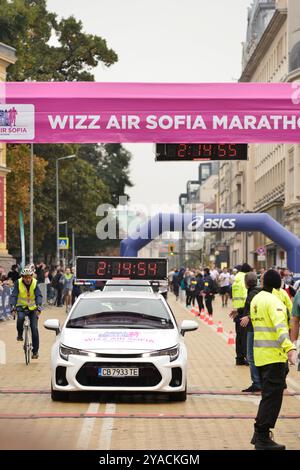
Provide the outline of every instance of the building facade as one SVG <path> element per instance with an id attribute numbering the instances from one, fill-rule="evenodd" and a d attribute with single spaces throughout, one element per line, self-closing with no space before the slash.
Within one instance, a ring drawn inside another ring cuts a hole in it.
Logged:
<path id="1" fill-rule="evenodd" d="M 6 165 L 6 145 L 0 143 L 0 265 L 6 269 L 6 270 L 10 268 L 13 261 L 12 257 L 8 253 L 7 249 L 6 226 L 6 177 L 9 170 Z M 1 103 L 5 103 L 5 97 L 4 88 L 1 87 L 1 82 L 6 81 L 6 69 L 10 64 L 14 64 L 16 60 L 15 49 L 12 48 L 0 42 L 0 110 L 1 108 Z"/>
<path id="2" fill-rule="evenodd" d="M 300 236 L 300 184 L 300 146 L 292 144 L 250 144 L 249 149 L 249 158 L 247 162 L 225 162 L 221 165 L 220 174 L 220 212 L 262 212 L 267 213 L 295 234 Z M 239 82 L 267 82 L 300 81 L 300 0 L 255 0 L 248 11 L 247 39 L 243 47 L 242 72 Z M 262 234 L 252 233 L 222 234 L 222 241 L 226 241 L 230 247 L 230 265 L 247 261 L 258 268 L 265 266 L 286 266 L 285 252 L 278 246 Z M 264 246 L 266 254 L 258 256 L 256 250 Z"/>

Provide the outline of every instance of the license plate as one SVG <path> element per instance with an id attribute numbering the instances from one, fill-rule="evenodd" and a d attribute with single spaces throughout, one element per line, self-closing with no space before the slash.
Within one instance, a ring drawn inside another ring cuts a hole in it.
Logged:
<path id="1" fill-rule="evenodd" d="M 98 377 L 135 377 L 139 376 L 139 369 L 137 368 L 98 368 Z"/>

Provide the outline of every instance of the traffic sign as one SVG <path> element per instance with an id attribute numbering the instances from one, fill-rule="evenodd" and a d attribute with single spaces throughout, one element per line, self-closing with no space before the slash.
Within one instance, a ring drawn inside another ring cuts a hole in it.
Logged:
<path id="1" fill-rule="evenodd" d="M 69 237 L 59 237 L 59 249 L 65 249 L 65 250 L 69 249 Z"/>
<path id="2" fill-rule="evenodd" d="M 266 261 L 266 255 L 262 254 L 264 255 L 258 255 L 257 260 L 260 261 Z"/>
<path id="3" fill-rule="evenodd" d="M 266 247 L 264 246 L 260 246 L 262 247 L 258 247 L 256 250 L 256 253 L 259 255 L 265 255 L 266 253 Z"/>

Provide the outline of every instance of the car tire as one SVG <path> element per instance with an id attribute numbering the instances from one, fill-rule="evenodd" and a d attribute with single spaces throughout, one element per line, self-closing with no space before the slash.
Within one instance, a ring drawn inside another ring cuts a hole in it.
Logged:
<path id="1" fill-rule="evenodd" d="M 52 401 L 68 401 L 69 396 L 68 392 L 65 392 L 54 390 L 52 384 L 51 385 L 51 397 Z"/>
<path id="2" fill-rule="evenodd" d="M 171 393 L 169 396 L 171 401 L 175 401 L 182 402 L 186 401 L 187 397 L 187 386 L 184 391 Z"/>

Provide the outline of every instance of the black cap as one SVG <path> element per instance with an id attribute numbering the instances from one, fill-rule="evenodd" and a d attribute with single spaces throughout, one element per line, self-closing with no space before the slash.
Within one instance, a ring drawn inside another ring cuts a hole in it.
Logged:
<path id="1" fill-rule="evenodd" d="M 263 278 L 263 283 L 264 287 L 266 287 L 278 289 L 281 287 L 281 278 L 279 273 L 278 272 L 278 271 L 271 269 L 270 269 L 264 273 Z"/>
<path id="2" fill-rule="evenodd" d="M 241 267 L 241 272 L 246 273 L 250 272 L 252 271 L 252 267 L 247 263 L 244 263 Z"/>

